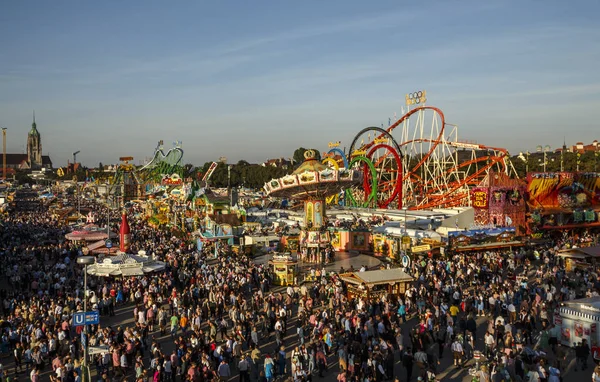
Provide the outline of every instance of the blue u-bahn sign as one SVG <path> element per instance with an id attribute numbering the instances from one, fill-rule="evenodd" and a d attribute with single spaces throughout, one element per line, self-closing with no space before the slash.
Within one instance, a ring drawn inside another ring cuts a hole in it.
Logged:
<path id="1" fill-rule="evenodd" d="M 99 323 L 99 311 L 91 311 L 89 312 L 78 312 L 73 314 L 73 326 L 94 325 Z"/>

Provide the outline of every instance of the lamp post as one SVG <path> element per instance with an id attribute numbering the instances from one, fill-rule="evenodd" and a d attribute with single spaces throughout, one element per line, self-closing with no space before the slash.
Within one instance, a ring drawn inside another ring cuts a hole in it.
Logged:
<path id="1" fill-rule="evenodd" d="M 91 256 L 82 256 L 77 258 L 77 263 L 84 266 L 84 312 L 87 312 L 87 299 L 88 295 L 87 284 L 87 267 L 95 262 L 95 257 Z M 82 379 L 89 382 L 91 380 L 89 371 L 88 360 L 88 326 L 86 322 L 84 325 L 85 340 L 84 347 L 84 357 L 82 365 L 82 373 L 83 371 Z"/>
<path id="2" fill-rule="evenodd" d="M 7 128 L 3 127 L 2 128 L 3 148 L 3 179 L 6 180 L 7 171 L 6 154 L 6 132 Z"/>
<path id="3" fill-rule="evenodd" d="M 547 154 L 551 149 L 552 148 L 548 145 L 547 145 L 543 147 L 540 145 L 538 146 L 537 147 L 537 152 L 543 152 L 543 164 L 542 162 L 543 167 L 543 171 L 546 172 L 547 158 Z"/>
<path id="4" fill-rule="evenodd" d="M 110 205 L 111 204 L 107 203 L 107 240 L 110 240 Z"/>

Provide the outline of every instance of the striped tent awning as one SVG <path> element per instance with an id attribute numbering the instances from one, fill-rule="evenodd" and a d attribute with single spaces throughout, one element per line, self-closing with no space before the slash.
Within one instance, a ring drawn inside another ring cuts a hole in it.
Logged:
<path id="1" fill-rule="evenodd" d="M 600 322 L 600 315 L 599 313 L 580 311 L 582 310 L 575 309 L 568 307 L 561 307 L 559 311 L 561 315 L 567 316 L 571 316 L 565 318 L 584 319 L 591 321 Z"/>

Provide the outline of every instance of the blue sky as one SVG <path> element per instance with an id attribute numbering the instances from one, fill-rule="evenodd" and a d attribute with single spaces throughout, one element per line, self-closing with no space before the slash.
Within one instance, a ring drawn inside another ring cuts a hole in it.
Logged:
<path id="1" fill-rule="evenodd" d="M 348 145 L 356 133 L 366 126 L 379 126 L 402 109 L 405 93 L 426 88 L 429 104 L 443 109 L 448 122 L 459 125 L 459 138 L 518 151 L 535 149 L 538 144 L 560 146 L 565 136 L 568 144 L 600 138 L 596 113 L 600 106 L 600 42 L 599 2 L 515 1 L 433 1 L 421 2 L 377 1 L 149 1 L 39 1 L 3 1 L 0 5 L 0 125 L 8 128 L 8 152 L 22 152 L 34 108 L 45 154 L 49 153 L 57 166 L 66 164 L 73 151 L 81 150 L 78 159 L 88 166 L 117 162 L 119 156 L 134 155 L 136 162 L 150 157 L 158 140 L 183 142 L 186 162 L 200 164 L 226 155 L 232 163 L 242 158 L 254 162 L 290 154 L 299 146 L 325 149 L 328 141 L 339 140 Z"/>

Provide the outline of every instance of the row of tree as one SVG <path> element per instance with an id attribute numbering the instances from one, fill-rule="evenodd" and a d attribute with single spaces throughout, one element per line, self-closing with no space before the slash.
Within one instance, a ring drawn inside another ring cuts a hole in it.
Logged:
<path id="1" fill-rule="evenodd" d="M 251 164 L 243 159 L 234 164 L 219 163 L 208 183 L 213 187 L 245 187 L 259 190 L 270 179 L 282 177 L 290 173 L 304 161 L 304 155 L 307 149 L 300 147 L 294 151 L 292 161 L 278 164 Z M 554 152 L 545 154 L 545 171 L 552 172 L 564 171 L 569 172 L 579 171 L 584 172 L 595 172 L 600 169 L 600 158 L 599 153 L 589 151 L 581 154 L 567 152 L 563 154 Z M 511 161 L 519 177 L 524 178 L 527 172 L 539 172 L 544 171 L 544 153 L 533 153 L 528 155 L 524 154 L 511 156 Z M 56 179 L 72 179 L 75 175 L 79 181 L 95 179 L 103 182 L 115 174 L 111 172 L 105 172 L 101 163 L 98 169 L 91 169 L 81 166 L 75 174 L 66 174 L 62 177 L 58 177 L 55 172 L 47 173 L 46 178 L 51 180 Z M 201 180 L 213 162 L 207 162 L 201 167 L 196 167 L 190 163 L 183 166 L 185 176 Z M 27 173 L 18 171 L 16 177 L 21 183 L 32 182 Z M 411 168 L 419 162 L 419 158 L 415 158 L 410 163 Z M 314 150 L 317 160 L 321 160 L 319 150 Z"/>

